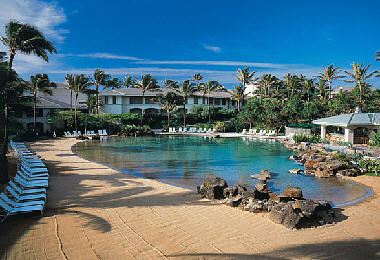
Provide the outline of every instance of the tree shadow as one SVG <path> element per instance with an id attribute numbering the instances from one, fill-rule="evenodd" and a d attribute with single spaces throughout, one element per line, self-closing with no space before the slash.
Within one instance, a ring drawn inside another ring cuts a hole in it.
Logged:
<path id="1" fill-rule="evenodd" d="M 218 259 L 222 258 L 235 259 L 252 259 L 271 260 L 294 259 L 335 259 L 333 260 L 342 259 L 348 260 L 351 259 L 380 259 L 380 240 L 378 239 L 371 240 L 359 239 L 354 240 L 336 241 L 313 244 L 304 244 L 291 247 L 287 247 L 282 249 L 277 249 L 267 253 L 255 254 L 235 254 L 231 253 L 219 254 L 206 253 L 194 254 L 186 254 L 168 255 L 168 257 L 176 257 L 182 259 L 191 259 L 195 258 L 206 259 Z"/>

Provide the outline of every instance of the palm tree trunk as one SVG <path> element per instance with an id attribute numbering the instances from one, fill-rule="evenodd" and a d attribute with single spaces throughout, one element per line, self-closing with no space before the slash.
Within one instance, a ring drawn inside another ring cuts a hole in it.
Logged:
<path id="1" fill-rule="evenodd" d="M 208 95 L 207 100 L 208 106 L 208 110 L 209 124 L 211 121 L 210 106 L 210 98 Z"/>
<path id="2" fill-rule="evenodd" d="M 97 83 L 96 85 L 96 111 L 98 115 L 99 113 L 99 90 L 98 92 L 99 87 Z"/>
<path id="3" fill-rule="evenodd" d="M 331 83 L 332 82 L 328 81 L 329 87 L 329 89 L 328 94 L 329 92 L 329 97 L 327 98 L 331 99 Z"/>
<path id="4" fill-rule="evenodd" d="M 37 102 L 36 97 L 36 93 L 34 93 L 33 102 L 33 130 L 35 136 L 36 134 L 36 104 Z"/>
<path id="5" fill-rule="evenodd" d="M 74 111 L 75 130 L 77 131 L 77 105 L 76 107 L 78 95 L 80 93 L 76 93 L 75 96 Z"/>
<path id="6" fill-rule="evenodd" d="M 143 126 L 143 122 L 144 112 L 145 96 L 144 98 L 145 94 L 143 91 L 142 95 L 143 99 L 142 101 L 143 105 L 143 108 L 141 110 L 141 124 L 140 122 L 141 128 Z"/>
<path id="7" fill-rule="evenodd" d="M 359 84 L 360 98 L 360 108 L 362 105 L 362 88 L 361 83 L 359 80 Z"/>
<path id="8" fill-rule="evenodd" d="M 167 114 L 168 124 L 168 130 L 170 126 L 170 111 L 168 110 L 166 110 Z"/>
<path id="9" fill-rule="evenodd" d="M 184 98 L 183 109 L 184 107 L 183 114 L 183 126 L 186 127 L 186 98 Z"/>
<path id="10" fill-rule="evenodd" d="M 74 91 L 70 90 L 70 110 L 72 110 L 73 103 L 72 100 L 72 92 Z"/>

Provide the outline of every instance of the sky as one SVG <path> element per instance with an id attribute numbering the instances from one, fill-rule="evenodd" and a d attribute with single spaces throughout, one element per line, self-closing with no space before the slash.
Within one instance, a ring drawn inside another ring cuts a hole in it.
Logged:
<path id="1" fill-rule="evenodd" d="M 68 73 L 80 73 L 91 75 L 96 68 L 102 69 L 114 77 L 122 78 L 131 75 L 137 77 L 149 73 L 161 82 L 165 79 L 182 80 L 190 79 L 194 73 L 201 73 L 205 80 L 217 80 L 229 89 L 238 82 L 235 78 L 236 69 L 248 66 L 259 76 L 266 73 L 271 73 L 281 78 L 288 73 L 302 74 L 311 77 L 316 77 L 323 66 L 333 65 L 348 71 L 352 62 L 371 64 L 371 70 L 380 70 L 380 61 L 375 62 L 375 52 L 380 49 L 380 0 L 363 0 L 359 1 L 343 0 L 328 1 L 322 0 L 276 0 L 257 1 L 251 0 L 175 0 L 125 0 L 103 1 L 76 0 L 54 1 L 30 0 L 0 0 L 0 35 L 4 35 L 4 27 L 11 20 L 15 20 L 33 25 L 40 29 L 48 40 L 52 41 L 57 50 L 57 54 L 50 55 L 48 64 L 36 56 L 16 55 L 14 67 L 21 77 L 28 79 L 32 74 L 47 73 L 50 79 L 57 82 L 64 82 L 64 76 Z M 380 78 L 374 78 L 370 83 L 380 89 Z M 333 86 L 349 86 L 350 84 L 338 80 Z M 6 47 L 0 44 L 0 51 L 6 51 Z"/>

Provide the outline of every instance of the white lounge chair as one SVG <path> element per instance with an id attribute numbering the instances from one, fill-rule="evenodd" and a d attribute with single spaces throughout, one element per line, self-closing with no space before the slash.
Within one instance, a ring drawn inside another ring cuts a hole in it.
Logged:
<path id="1" fill-rule="evenodd" d="M 245 135 L 246 133 L 247 135 L 247 130 L 245 129 L 244 128 L 241 134 Z"/>
<path id="2" fill-rule="evenodd" d="M 216 129 L 217 128 L 213 128 L 211 132 L 212 133 L 216 133 L 217 132 Z"/>
<path id="3" fill-rule="evenodd" d="M 182 127 L 179 127 L 179 128 L 178 132 L 181 133 L 183 132 Z"/>
<path id="4" fill-rule="evenodd" d="M 82 135 L 81 131 L 76 132 L 78 133 L 78 136 L 82 136 Z"/>
<path id="5" fill-rule="evenodd" d="M 187 131 L 187 127 L 184 127 L 183 130 L 184 133 L 188 132 Z"/>
<path id="6" fill-rule="evenodd" d="M 77 131 L 73 131 L 73 136 L 75 137 L 79 136 L 78 135 Z"/>
<path id="7" fill-rule="evenodd" d="M 102 130 L 98 130 L 98 133 L 101 137 L 103 135 L 103 131 Z"/>
<path id="8" fill-rule="evenodd" d="M 91 132 L 90 130 L 90 135 L 94 136 L 95 134 L 96 133 L 92 130 Z"/>
<path id="9" fill-rule="evenodd" d="M 203 128 L 203 133 L 207 133 L 207 129 L 205 128 Z"/>
<path id="10" fill-rule="evenodd" d="M 108 136 L 108 134 L 106 130 L 107 129 L 103 129 L 103 134 L 104 136 Z"/>

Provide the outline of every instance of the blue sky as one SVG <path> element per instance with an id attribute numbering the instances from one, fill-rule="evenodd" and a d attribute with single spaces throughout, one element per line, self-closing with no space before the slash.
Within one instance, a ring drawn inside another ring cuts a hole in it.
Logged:
<path id="1" fill-rule="evenodd" d="M 372 70 L 380 70 L 380 62 L 375 62 L 375 52 L 380 49 L 380 36 L 378 32 L 380 25 L 380 1 L 375 0 L 351 1 L 253 1 L 244 0 L 226 1 L 222 0 L 162 1 L 147 0 L 109 1 L 68 0 L 59 2 L 35 0 L 0 0 L 0 28 L 10 19 L 14 19 L 32 24 L 41 29 L 49 40 L 53 41 L 58 51 L 58 55 L 52 55 L 48 64 L 35 57 L 16 55 L 15 68 L 25 79 L 34 73 L 47 73 L 52 80 L 63 82 L 65 73 L 80 73 L 89 74 L 97 68 L 102 68 L 115 77 L 134 76 L 149 73 L 161 81 L 166 78 L 177 80 L 189 79 L 195 73 L 199 72 L 208 80 L 217 80 L 229 88 L 236 83 L 234 73 L 238 67 L 250 66 L 257 74 L 270 73 L 280 77 L 287 73 L 303 74 L 311 77 L 316 76 L 323 66 L 333 64 L 343 69 L 349 69 L 352 62 L 372 63 Z M 380 89 L 380 77 L 370 82 Z M 335 85 L 349 85 L 337 81 Z"/>

